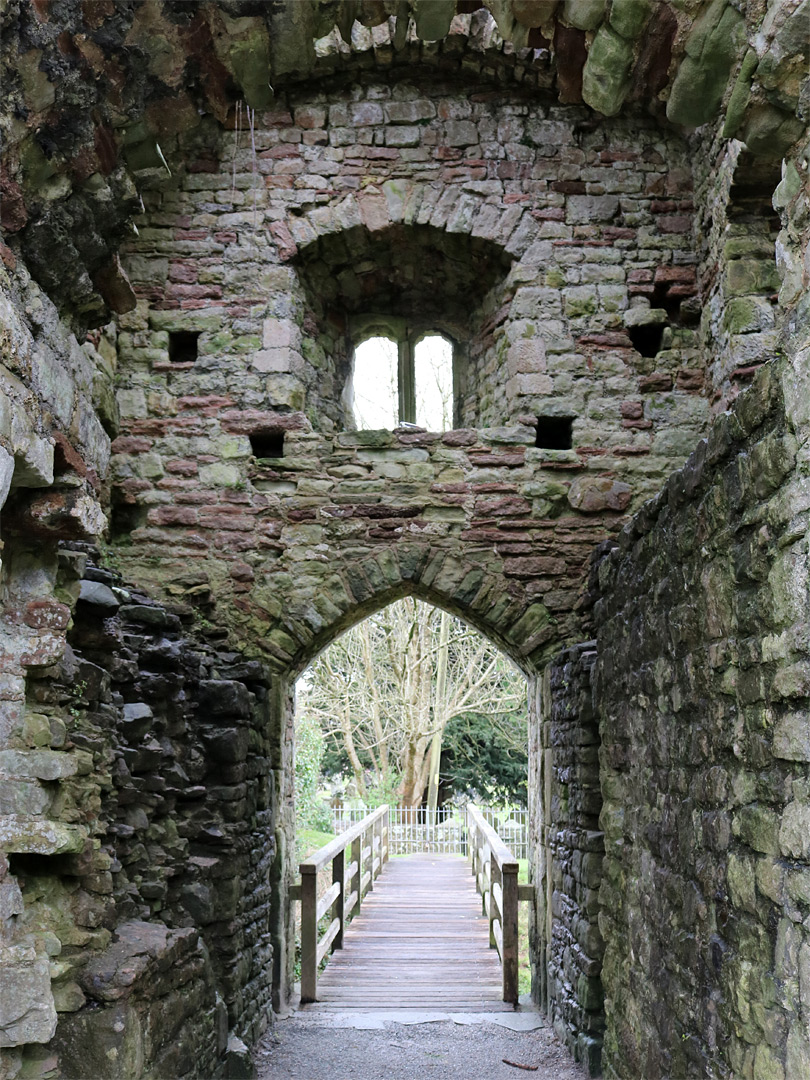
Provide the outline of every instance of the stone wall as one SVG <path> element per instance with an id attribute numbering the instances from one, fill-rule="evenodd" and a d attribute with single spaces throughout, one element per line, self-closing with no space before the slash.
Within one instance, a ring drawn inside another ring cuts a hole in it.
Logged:
<path id="1" fill-rule="evenodd" d="M 595 642 L 587 642 L 564 651 L 550 664 L 534 688 L 535 705 L 531 722 L 530 789 L 532 796 L 532 843 L 536 902 L 532 922 L 534 996 L 548 1014 L 558 1035 L 592 1076 L 600 1074 L 604 1013 L 601 974 L 603 945 L 598 925 L 599 895 L 604 847 L 599 821 L 602 799 L 599 780 L 599 721 L 593 705 L 592 672 L 596 659 Z"/>
<path id="2" fill-rule="evenodd" d="M 799 1018 L 801 956 L 809 948 L 802 924 L 807 903 L 807 763 L 804 662 L 795 655 L 796 576 L 805 560 L 805 539 L 789 497 L 798 442 L 785 425 L 778 372 L 771 366 L 760 373 L 733 413 L 723 415 L 686 465 L 622 535 L 618 549 L 599 566 L 597 699 L 601 715 L 603 815 L 606 853 L 599 921 L 606 944 L 604 967 L 608 1029 L 606 1044 L 606 1075 L 749 1075 L 800 1076 L 808 1070 L 806 1025 Z"/>
<path id="3" fill-rule="evenodd" d="M 59 1057 L 60 1075 L 86 1077 L 89 1062 L 96 1060 L 98 1075 L 128 1077 L 147 1071 L 154 1076 L 220 1075 L 230 1034 L 254 1041 L 271 1016 L 275 925 L 272 896 L 279 841 L 284 847 L 290 822 L 287 785 L 276 787 L 280 734 L 274 730 L 275 707 L 266 670 L 224 646 L 221 631 L 192 635 L 195 614 L 188 607 L 161 608 L 139 592 L 124 588 L 119 577 L 94 565 L 75 547 L 61 550 L 62 586 L 79 594 L 63 659 L 28 680 L 27 723 L 32 749 L 19 737 L 2 755 L 1 770 L 20 779 L 4 780 L 4 810 L 23 826 L 23 836 L 10 844 L 7 891 L 12 898 L 10 930 L 21 949 L 42 946 L 50 961 L 38 991 L 43 1008 L 51 988 L 58 1018 L 55 1040 L 40 1050 L 32 1046 L 24 1054 L 25 1075 L 45 1074 Z M 37 1031 L 7 1031 L 15 1042 L 45 1041 Z M 35 843 L 37 830 L 57 841 Z M 123 1022 L 128 1035 L 123 1041 L 115 1035 Z"/>
<path id="4" fill-rule="evenodd" d="M 601 719 L 601 775 L 606 853 L 598 919 L 605 942 L 603 980 L 606 996 L 606 1075 L 704 1075 L 791 1078 L 810 1071 L 807 979 L 808 794 L 806 589 L 807 571 L 806 455 L 808 416 L 807 172 L 807 146 L 784 164 L 773 200 L 783 219 L 779 239 L 781 330 L 775 355 L 757 352 L 751 386 L 714 423 L 689 460 L 622 532 L 617 548 L 597 566 L 594 581 L 598 651 L 594 697 Z M 731 252 L 719 275 L 728 283 L 739 252 Z M 715 180 L 728 191 L 729 172 Z"/>

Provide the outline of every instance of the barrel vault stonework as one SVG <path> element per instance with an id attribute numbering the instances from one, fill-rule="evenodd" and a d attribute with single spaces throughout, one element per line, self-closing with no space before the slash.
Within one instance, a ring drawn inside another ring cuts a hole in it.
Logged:
<path id="1" fill-rule="evenodd" d="M 810 3 L 804 2 L 593 0 L 250 2 L 47 3 L 17 0 L 3 14 L 0 476 L 3 652 L 0 668 L 0 1058 L 8 1078 L 243 1076 L 250 1046 L 286 1005 L 292 980 L 293 680 L 342 631 L 399 596 L 416 595 L 462 616 L 511 656 L 529 679 L 533 994 L 577 1059 L 613 1078 L 696 1076 L 786 1080 L 810 1074 L 807 548 L 808 209 Z M 358 431 L 352 411 L 354 349 L 375 325 L 408 344 L 437 332 L 453 345 L 453 428 Z"/>

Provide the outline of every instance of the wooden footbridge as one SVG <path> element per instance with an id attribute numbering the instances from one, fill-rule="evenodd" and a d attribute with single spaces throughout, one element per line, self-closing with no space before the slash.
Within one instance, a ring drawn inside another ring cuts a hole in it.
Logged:
<path id="1" fill-rule="evenodd" d="M 389 830 L 388 807 L 377 809 L 299 865 L 302 879 L 293 894 L 301 899 L 301 1003 L 336 1009 L 435 1009 L 437 1005 L 454 1012 L 511 1010 L 518 1001 L 518 902 L 532 896 L 532 886 L 518 885 L 518 862 L 475 806 L 467 809 L 467 836 L 472 865 L 459 855 L 422 853 L 389 860 Z M 319 970 L 325 958 L 332 956 L 324 971 Z"/>

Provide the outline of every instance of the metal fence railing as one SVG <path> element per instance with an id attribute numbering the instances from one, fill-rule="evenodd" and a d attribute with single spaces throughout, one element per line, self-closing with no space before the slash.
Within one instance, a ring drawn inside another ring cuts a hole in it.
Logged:
<path id="1" fill-rule="evenodd" d="M 430 853 L 468 855 L 467 827 L 464 809 L 451 806 L 439 808 L 434 817 L 424 808 L 393 807 L 389 808 L 389 850 L 391 855 L 403 855 L 424 852 Z M 528 819 L 526 809 L 521 807 L 479 807 L 486 822 L 493 827 L 518 860 L 528 858 Z M 332 807 L 333 830 L 337 835 L 354 825 L 370 812 L 368 807 Z"/>

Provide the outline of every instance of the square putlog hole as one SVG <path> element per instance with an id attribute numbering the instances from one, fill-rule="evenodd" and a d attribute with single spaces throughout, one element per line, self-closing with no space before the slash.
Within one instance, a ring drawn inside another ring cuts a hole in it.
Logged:
<path id="1" fill-rule="evenodd" d="M 284 454 L 284 430 L 272 430 L 252 434 L 249 436 L 252 452 L 256 458 L 282 458 Z"/>
<path id="2" fill-rule="evenodd" d="M 198 340 L 200 335 L 200 331 L 169 331 L 169 360 L 173 363 L 194 363 L 198 357 Z"/>
<path id="3" fill-rule="evenodd" d="M 544 449 L 567 450 L 572 448 L 572 441 L 573 417 L 542 416 L 537 419 L 535 447 Z"/>

